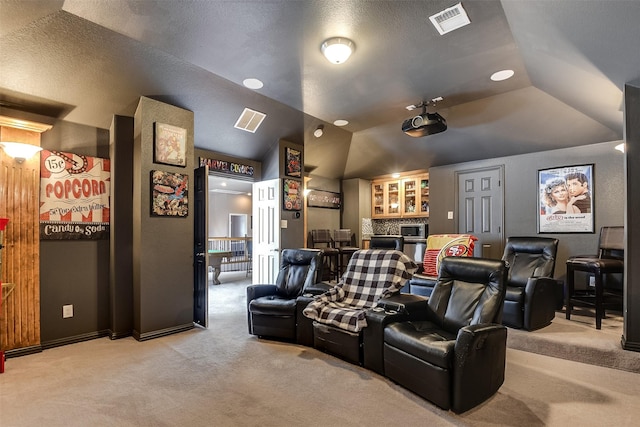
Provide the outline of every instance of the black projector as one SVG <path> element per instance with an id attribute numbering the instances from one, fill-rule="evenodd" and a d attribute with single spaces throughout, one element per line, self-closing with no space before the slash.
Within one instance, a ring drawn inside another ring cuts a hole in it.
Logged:
<path id="1" fill-rule="evenodd" d="M 406 120 L 402 125 L 402 131 L 406 134 L 412 137 L 421 137 L 438 133 L 445 131 L 447 128 L 446 120 L 438 113 L 425 113 Z"/>

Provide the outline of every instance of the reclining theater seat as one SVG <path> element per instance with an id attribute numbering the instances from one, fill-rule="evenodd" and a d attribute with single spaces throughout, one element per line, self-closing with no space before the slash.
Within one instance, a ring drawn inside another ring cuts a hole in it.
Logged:
<path id="1" fill-rule="evenodd" d="M 402 251 L 404 250 L 404 236 L 380 235 L 375 235 L 370 238 L 370 242 L 369 249 L 384 249 Z"/>
<path id="2" fill-rule="evenodd" d="M 555 317 L 555 310 L 561 308 L 562 302 L 562 286 L 553 277 L 558 243 L 558 239 L 539 237 L 508 237 L 502 259 L 506 262 L 509 269 L 503 316 L 503 324 L 510 327 L 532 331 L 549 325 Z"/>
<path id="3" fill-rule="evenodd" d="M 304 315 L 313 320 L 314 336 L 314 347 L 335 355 L 355 364 L 363 364 L 363 338 L 362 329 L 367 327 L 366 313 L 381 299 L 396 295 L 418 266 L 402 252 L 393 250 L 369 249 L 356 251 L 351 258 L 339 283 L 331 289 L 315 298 L 303 311 Z"/>
<path id="4" fill-rule="evenodd" d="M 249 334 L 295 341 L 297 320 L 296 315 L 296 302 L 298 297 L 302 295 L 306 288 L 313 287 L 321 276 L 322 251 L 313 249 L 284 249 L 281 254 L 281 265 L 275 284 L 259 284 L 247 286 L 247 309 Z"/>
<path id="5" fill-rule="evenodd" d="M 429 297 L 437 281 L 440 263 L 445 256 L 473 257 L 476 237 L 469 234 L 432 234 L 427 237 L 427 247 L 424 253 L 424 258 L 422 264 L 403 290 L 403 293 L 408 293 Z"/>
<path id="6" fill-rule="evenodd" d="M 504 381 L 507 328 L 500 324 L 507 272 L 504 261 L 479 258 L 457 257 L 447 257 L 442 260 L 440 275 L 431 295 L 419 308 L 412 307 L 411 320 L 388 324 L 384 330 L 384 375 L 399 384 L 444 409 L 451 409 L 457 413 L 467 411 L 495 394 Z"/>

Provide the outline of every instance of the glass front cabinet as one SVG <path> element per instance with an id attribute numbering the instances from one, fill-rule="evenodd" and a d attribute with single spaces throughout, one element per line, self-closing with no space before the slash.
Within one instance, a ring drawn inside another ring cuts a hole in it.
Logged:
<path id="1" fill-rule="evenodd" d="M 421 217 L 428 217 L 429 213 L 429 181 L 428 174 L 419 174 L 421 175 L 409 176 L 396 180 L 374 180 L 372 183 L 372 218 L 398 218 Z"/>

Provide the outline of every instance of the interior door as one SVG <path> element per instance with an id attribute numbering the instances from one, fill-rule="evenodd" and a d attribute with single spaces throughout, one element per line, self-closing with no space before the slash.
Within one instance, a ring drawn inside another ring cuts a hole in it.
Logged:
<path id="1" fill-rule="evenodd" d="M 276 179 L 253 183 L 253 199 L 252 208 L 254 225 L 253 230 L 253 264 L 252 283 L 271 284 L 275 283 L 280 261 L 280 211 L 281 202 L 280 179 Z"/>
<path id="2" fill-rule="evenodd" d="M 194 176 L 195 180 L 194 187 L 195 191 L 194 200 L 194 308 L 194 322 L 197 324 L 206 328 L 208 327 L 208 258 L 207 253 L 208 249 L 207 245 L 208 237 L 208 203 L 207 199 L 208 191 L 208 167 L 204 166 L 195 170 Z"/>
<path id="3" fill-rule="evenodd" d="M 503 213 L 504 209 L 503 179 L 503 166 L 477 170 L 457 172 L 458 206 L 458 232 L 476 236 L 479 240 L 475 243 L 474 256 L 496 259 L 501 259 L 503 252 Z"/>

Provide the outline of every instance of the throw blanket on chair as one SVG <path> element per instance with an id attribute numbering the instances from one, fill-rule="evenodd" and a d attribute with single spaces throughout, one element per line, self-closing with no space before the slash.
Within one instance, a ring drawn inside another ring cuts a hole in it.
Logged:
<path id="1" fill-rule="evenodd" d="M 365 312 L 376 304 L 379 299 L 388 297 L 398 292 L 417 269 L 417 265 L 408 257 L 400 251 L 371 249 L 356 251 L 351 258 L 346 270 L 338 284 L 327 292 L 316 297 L 303 311 L 303 315 L 320 323 L 334 326 L 348 331 L 357 332 L 367 326 Z"/>

